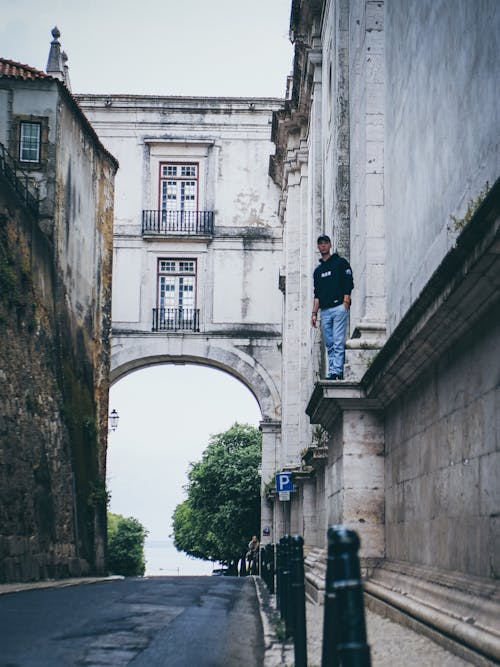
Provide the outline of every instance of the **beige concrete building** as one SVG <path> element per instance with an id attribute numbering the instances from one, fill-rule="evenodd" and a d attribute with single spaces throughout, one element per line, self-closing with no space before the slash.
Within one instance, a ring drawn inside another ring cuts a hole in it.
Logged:
<path id="1" fill-rule="evenodd" d="M 209 365 L 227 372 L 245 384 L 256 397 L 262 414 L 263 450 L 263 477 L 270 477 L 277 467 L 276 454 L 279 450 L 281 415 L 281 333 L 282 299 L 277 285 L 282 261 L 282 229 L 278 214 L 279 189 L 268 174 L 269 155 L 275 150 L 271 140 L 272 113 L 280 108 L 282 100 L 274 99 L 155 97 L 84 95 L 77 99 L 105 145 L 121 162 L 117 178 L 114 232 L 112 382 L 143 366 L 167 363 L 188 363 Z M 271 525 L 268 502 L 262 502 L 266 525 Z"/>

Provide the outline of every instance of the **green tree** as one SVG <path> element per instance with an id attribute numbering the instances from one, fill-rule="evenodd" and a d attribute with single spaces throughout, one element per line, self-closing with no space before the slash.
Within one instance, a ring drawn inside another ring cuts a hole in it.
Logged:
<path id="1" fill-rule="evenodd" d="M 213 561 L 232 562 L 238 559 L 245 550 L 252 535 L 258 535 L 260 530 L 260 478 L 258 470 L 261 459 L 261 432 L 253 426 L 236 424 L 223 433 L 212 436 L 200 462 L 192 464 L 188 474 L 187 499 L 176 507 L 173 516 L 173 527 L 174 543 L 177 549 L 195 557 Z"/>
<path id="2" fill-rule="evenodd" d="M 126 518 L 121 515 L 108 512 L 108 568 L 111 573 L 127 576 L 134 576 L 143 575 L 145 571 L 144 542 L 148 532 L 137 519 L 130 517 Z"/>

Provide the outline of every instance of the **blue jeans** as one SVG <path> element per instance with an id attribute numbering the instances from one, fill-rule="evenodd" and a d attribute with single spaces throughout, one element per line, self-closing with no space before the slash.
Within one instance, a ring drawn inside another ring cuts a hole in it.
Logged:
<path id="1" fill-rule="evenodd" d="M 343 304 L 334 307 L 321 310 L 321 325 L 325 344 L 328 356 L 328 376 L 335 374 L 339 375 L 343 373 L 345 353 L 345 337 L 347 325 L 348 309 L 345 308 Z"/>

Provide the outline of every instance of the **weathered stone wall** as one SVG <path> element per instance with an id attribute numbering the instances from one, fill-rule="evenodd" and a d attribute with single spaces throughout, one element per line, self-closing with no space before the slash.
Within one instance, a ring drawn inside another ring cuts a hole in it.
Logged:
<path id="1" fill-rule="evenodd" d="M 99 474 L 105 478 L 105 452 L 107 437 L 108 390 L 110 361 L 111 303 L 114 187 L 116 166 L 102 150 L 96 149 L 96 140 L 82 125 L 80 117 L 75 115 L 69 106 L 61 106 L 58 128 L 58 154 L 56 180 L 56 207 L 54 239 L 61 293 L 72 315 L 71 330 L 71 346 L 86 361 L 81 364 L 89 364 L 89 400 L 93 405 L 99 461 Z"/>
<path id="2" fill-rule="evenodd" d="M 73 575 L 88 571 L 89 563 L 85 558 L 92 550 L 87 543 L 78 545 L 75 520 L 76 507 L 73 501 L 73 477 L 72 454 L 65 419 L 67 404 L 64 397 L 63 366 L 70 361 L 61 354 L 61 342 L 68 332 L 59 327 L 55 304 L 55 282 L 52 247 L 34 220 L 10 198 L 10 194 L 2 187 L 0 191 L 0 365 L 1 410 L 0 415 L 0 581 L 13 581 Z M 80 506 L 81 522 L 86 523 L 85 506 Z"/>
<path id="3" fill-rule="evenodd" d="M 498 450 L 499 381 L 498 342 L 500 335 L 500 317 L 498 310 L 482 321 L 459 344 L 454 346 L 415 387 L 397 399 L 386 412 L 386 540 L 387 558 L 493 578 L 500 577 L 499 539 L 500 531 L 500 454 Z"/>
<path id="4" fill-rule="evenodd" d="M 105 473 L 110 352 L 113 185 L 117 164 L 105 151 L 66 89 L 52 82 L 50 91 L 33 86 L 30 94 L 28 82 L 8 82 L 13 109 L 28 113 L 30 98 L 34 112 L 44 115 L 39 96 L 47 102 L 45 121 L 48 126 L 47 158 L 29 175 L 41 185 L 41 218 L 31 218 L 2 182 L 1 257 L 1 320 L 0 381 L 6 390 L 1 392 L 0 461 L 0 534 L 1 580 L 34 579 L 93 571 L 104 572 L 106 504 Z"/>
<path id="5" fill-rule="evenodd" d="M 487 180 L 492 186 L 500 172 L 498 84 L 498 55 L 500 27 L 500 8 L 497 0 L 481 0 L 477 2 L 441 0 L 387 0 L 385 14 L 386 111 L 385 180 L 388 271 L 387 286 L 388 321 L 390 333 L 418 296 L 443 257 L 454 242 L 456 234 L 452 234 L 450 214 L 463 217 L 469 200 L 478 196 Z"/>

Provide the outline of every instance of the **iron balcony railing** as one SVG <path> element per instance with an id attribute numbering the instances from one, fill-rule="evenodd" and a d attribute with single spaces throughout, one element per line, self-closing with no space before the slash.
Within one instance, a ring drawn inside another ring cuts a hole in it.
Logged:
<path id="1" fill-rule="evenodd" d="M 39 210 L 38 190 L 32 184 L 29 179 L 28 174 L 21 169 L 2 143 L 0 143 L 0 174 L 2 174 L 16 193 L 31 212 L 38 216 Z"/>
<path id="2" fill-rule="evenodd" d="M 214 216 L 213 211 L 157 210 L 143 210 L 142 215 L 142 234 L 166 235 L 213 236 L 213 220 Z"/>
<path id="3" fill-rule="evenodd" d="M 152 332 L 163 331 L 181 331 L 179 330 L 199 332 L 199 309 L 167 308 L 153 308 L 153 317 Z"/>

